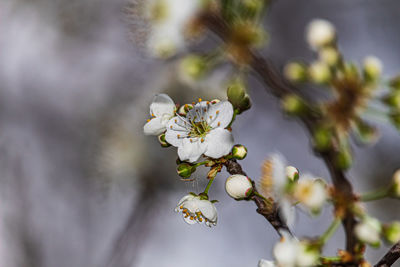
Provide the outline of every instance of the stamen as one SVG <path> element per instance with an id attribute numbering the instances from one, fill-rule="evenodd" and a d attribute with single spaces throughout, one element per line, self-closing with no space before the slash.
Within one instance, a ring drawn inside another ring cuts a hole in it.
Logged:
<path id="1" fill-rule="evenodd" d="M 155 117 L 154 113 L 152 113 L 151 116 L 154 117 Z"/>
<path id="2" fill-rule="evenodd" d="M 195 105 L 197 103 L 193 102 L 192 101 L 192 105 Z"/>
<path id="3" fill-rule="evenodd" d="M 200 217 L 199 219 L 198 217 L 199 222 L 202 222 L 203 220 L 204 219 Z"/>
<path id="4" fill-rule="evenodd" d="M 151 120 L 152 119 L 147 119 L 147 122 L 150 122 Z"/>
<path id="5" fill-rule="evenodd" d="M 219 121 L 217 125 L 220 126 L 221 124 Z"/>
<path id="6" fill-rule="evenodd" d="M 198 98 L 198 102 L 201 102 L 203 100 L 200 98 Z"/>
<path id="7" fill-rule="evenodd" d="M 209 116 L 210 119 L 212 119 L 212 116 Z"/>
<path id="8" fill-rule="evenodd" d="M 171 124 L 170 129 L 172 129 L 173 128 Z"/>
<path id="9" fill-rule="evenodd" d="M 174 122 L 177 123 L 177 119 L 175 119 Z"/>
<path id="10" fill-rule="evenodd" d="M 220 111 L 218 109 L 216 112 L 217 116 L 218 115 Z"/>
<path id="11" fill-rule="evenodd" d="M 180 134 L 177 134 L 177 138 L 180 138 Z"/>
<path id="12" fill-rule="evenodd" d="M 205 142 L 204 141 L 204 138 L 201 138 L 201 143 Z"/>
<path id="13" fill-rule="evenodd" d="M 182 206 L 181 204 L 180 209 L 183 209 L 183 205 Z"/>
<path id="14" fill-rule="evenodd" d="M 192 216 L 190 216 L 190 220 L 194 220 L 194 217 Z"/>

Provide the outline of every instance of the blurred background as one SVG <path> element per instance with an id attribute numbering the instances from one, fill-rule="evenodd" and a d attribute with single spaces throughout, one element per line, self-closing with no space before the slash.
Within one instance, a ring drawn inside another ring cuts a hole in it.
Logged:
<path id="1" fill-rule="evenodd" d="M 199 225 L 189 226 L 173 210 L 178 200 L 187 192 L 203 190 L 206 182 L 201 173 L 197 173 L 194 182 L 181 182 L 175 171 L 175 148 L 161 149 L 156 138 L 143 136 L 142 128 L 148 117 L 148 107 L 154 94 L 166 91 L 177 102 L 184 103 L 198 98 L 211 99 L 224 96 L 228 70 L 222 69 L 194 88 L 186 85 L 176 77 L 176 61 L 163 62 L 148 57 L 144 51 L 142 34 L 147 29 L 125 0 L 2 0 L 0 10 L 0 267 L 108 267 L 231 266 L 256 266 L 259 258 L 271 258 L 271 248 L 278 239 L 276 232 L 255 210 L 255 204 L 250 202 L 235 202 L 224 193 L 225 172 L 220 174 L 210 192 L 213 199 L 218 199 L 219 223 L 212 229 Z M 275 0 L 264 23 L 270 35 L 269 45 L 262 51 L 280 67 L 292 59 L 312 59 L 313 55 L 304 41 L 304 28 L 312 18 L 329 18 L 337 27 L 340 47 L 347 58 L 359 62 L 368 54 L 376 55 L 384 62 L 384 75 L 392 75 L 400 71 L 400 16 L 400 2 L 396 0 L 335 0 Z M 250 80 L 250 91 L 254 108 L 238 117 L 234 126 L 235 141 L 247 146 L 249 154 L 242 164 L 249 176 L 255 179 L 259 176 L 261 161 L 271 153 L 279 151 L 285 155 L 288 162 L 301 170 L 330 180 L 323 163 L 311 152 L 307 134 L 298 122 L 284 118 L 275 99 L 268 95 L 255 79 Z M 356 161 L 349 174 L 356 190 L 360 192 L 373 189 L 390 181 L 392 172 L 400 166 L 400 135 L 391 126 L 376 122 L 381 130 L 381 138 L 375 146 L 356 148 Z M 294 231 L 299 236 L 320 235 L 330 223 L 331 211 L 327 208 L 319 217 L 311 218 L 299 211 Z M 399 219 L 399 204 L 394 200 L 384 200 L 366 206 L 371 214 L 385 221 Z M 327 246 L 326 253 L 333 256 L 343 245 L 344 234 L 340 229 Z M 388 248 L 368 249 L 368 259 L 375 262 Z"/>

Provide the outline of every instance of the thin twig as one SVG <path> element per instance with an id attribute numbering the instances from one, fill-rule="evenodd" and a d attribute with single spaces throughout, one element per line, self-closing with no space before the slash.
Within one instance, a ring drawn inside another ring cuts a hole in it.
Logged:
<path id="1" fill-rule="evenodd" d="M 394 245 L 374 267 L 388 267 L 393 265 L 400 257 L 400 242 L 399 242 Z"/>
<path id="2" fill-rule="evenodd" d="M 287 232 L 291 233 L 291 232 L 287 225 L 280 216 L 278 207 L 274 201 L 271 198 L 268 204 L 263 198 L 256 194 L 254 194 L 251 198 L 257 206 L 257 212 L 261 215 L 265 217 L 278 233 L 281 236 L 281 230 L 285 230 Z M 242 169 L 241 165 L 235 160 L 227 160 L 225 164 L 227 171 L 232 175 L 236 174 L 247 175 Z M 253 186 L 253 190 L 257 190 L 255 186 Z"/>

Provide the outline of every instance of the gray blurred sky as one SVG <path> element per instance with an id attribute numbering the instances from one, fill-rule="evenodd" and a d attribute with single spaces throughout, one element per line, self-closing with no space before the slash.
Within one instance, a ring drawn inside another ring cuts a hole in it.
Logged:
<path id="1" fill-rule="evenodd" d="M 105 266 L 117 238 L 143 189 L 150 185 L 155 188 L 155 201 L 143 202 L 142 211 L 144 226 L 136 228 L 143 234 L 133 236 L 127 244 L 139 253 L 133 266 L 147 267 L 192 266 L 255 266 L 260 258 L 269 258 L 272 245 L 277 241 L 277 235 L 260 215 L 256 215 L 254 203 L 233 202 L 224 192 L 223 185 L 226 174 L 222 173 L 209 193 L 218 200 L 219 221 L 217 227 L 210 229 L 199 225 L 189 226 L 173 210 L 176 203 L 187 191 L 202 190 L 205 181 L 182 184 L 174 172 L 175 149 L 161 149 L 154 138 L 144 137 L 141 132 L 153 94 L 166 89 L 180 101 L 221 95 L 221 89 L 203 90 L 178 89 L 176 81 L 164 81 L 174 76 L 174 69 L 165 63 L 146 57 L 141 46 L 130 42 L 130 27 L 134 27 L 123 14 L 128 2 L 120 0 L 3 0 L 0 11 L 0 214 L 0 266 L 71 267 Z M 364 0 L 276 0 L 265 23 L 270 35 L 270 45 L 263 51 L 280 67 L 290 59 L 313 59 L 304 39 L 304 28 L 310 20 L 317 17 L 331 20 L 337 26 L 340 46 L 346 57 L 359 62 L 366 55 L 373 54 L 381 58 L 388 76 L 400 71 L 400 33 L 400 2 L 395 0 L 368 1 Z M 253 179 L 259 175 L 261 162 L 270 152 L 281 151 L 291 165 L 329 180 L 328 174 L 321 161 L 312 155 L 306 133 L 296 121 L 288 120 L 280 113 L 276 101 L 264 91 L 256 80 L 252 79 L 250 92 L 254 102 L 253 108 L 239 117 L 233 127 L 236 141 L 249 147 L 249 156 L 242 162 L 245 169 Z M 383 137 L 375 146 L 356 149 L 357 159 L 350 175 L 357 191 L 367 190 L 388 181 L 392 172 L 400 165 L 400 136 L 391 126 L 380 125 Z M 329 223 L 330 213 L 328 209 L 321 216 L 312 219 L 299 212 L 295 232 L 300 236 L 321 234 Z M 379 201 L 368 207 L 372 214 L 386 220 L 400 219 L 397 201 Z M 326 249 L 332 255 L 343 242 L 343 234 L 340 230 Z M 375 260 L 385 251 L 368 249 L 369 258 Z"/>

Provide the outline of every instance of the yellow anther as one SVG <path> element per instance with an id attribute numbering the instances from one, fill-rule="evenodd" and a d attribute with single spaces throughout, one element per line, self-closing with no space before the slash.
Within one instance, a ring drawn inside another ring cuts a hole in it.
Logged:
<path id="1" fill-rule="evenodd" d="M 187 208 L 183 209 L 183 211 L 181 212 L 186 213 L 189 211 L 186 209 Z M 181 207 L 182 207 L 182 206 L 181 205 Z"/>
<path id="2" fill-rule="evenodd" d="M 210 119 L 212 119 L 212 116 L 209 116 Z"/>
<path id="3" fill-rule="evenodd" d="M 201 223 L 203 220 L 201 217 L 197 219 L 200 221 Z"/>
<path id="4" fill-rule="evenodd" d="M 207 101 L 206 104 L 209 105 L 210 103 L 210 101 Z"/>
<path id="5" fill-rule="evenodd" d="M 192 105 L 195 105 L 195 102 L 192 102 Z"/>
<path id="6" fill-rule="evenodd" d="M 177 138 L 180 138 L 180 134 L 177 134 Z"/>
<path id="7" fill-rule="evenodd" d="M 188 104 L 185 104 L 184 107 L 187 108 L 188 108 Z"/>
<path id="8" fill-rule="evenodd" d="M 174 123 L 177 123 L 177 119 L 173 120 L 176 122 Z"/>
<path id="9" fill-rule="evenodd" d="M 181 204 L 180 209 L 183 209 L 183 205 L 182 206 Z"/>
<path id="10" fill-rule="evenodd" d="M 148 119 L 147 118 L 147 122 L 150 122 L 152 120 Z"/>
<path id="11" fill-rule="evenodd" d="M 217 125 L 220 126 L 221 124 L 219 121 Z"/>
<path id="12" fill-rule="evenodd" d="M 184 218 L 190 217 L 189 216 L 187 213 Z"/>
<path id="13" fill-rule="evenodd" d="M 218 109 L 216 112 L 217 116 L 218 115 L 220 111 Z"/>
<path id="14" fill-rule="evenodd" d="M 194 220 L 194 217 L 192 216 L 190 216 L 190 220 Z"/>
<path id="15" fill-rule="evenodd" d="M 203 100 L 200 98 L 198 98 L 198 102 L 201 102 Z"/>
<path id="16" fill-rule="evenodd" d="M 206 112 L 207 110 L 208 109 L 204 108 L 203 111 Z"/>
<path id="17" fill-rule="evenodd" d="M 191 138 L 190 140 L 191 144 L 193 141 Z"/>
<path id="18" fill-rule="evenodd" d="M 204 141 L 204 138 L 201 138 L 201 143 L 205 142 Z"/>

